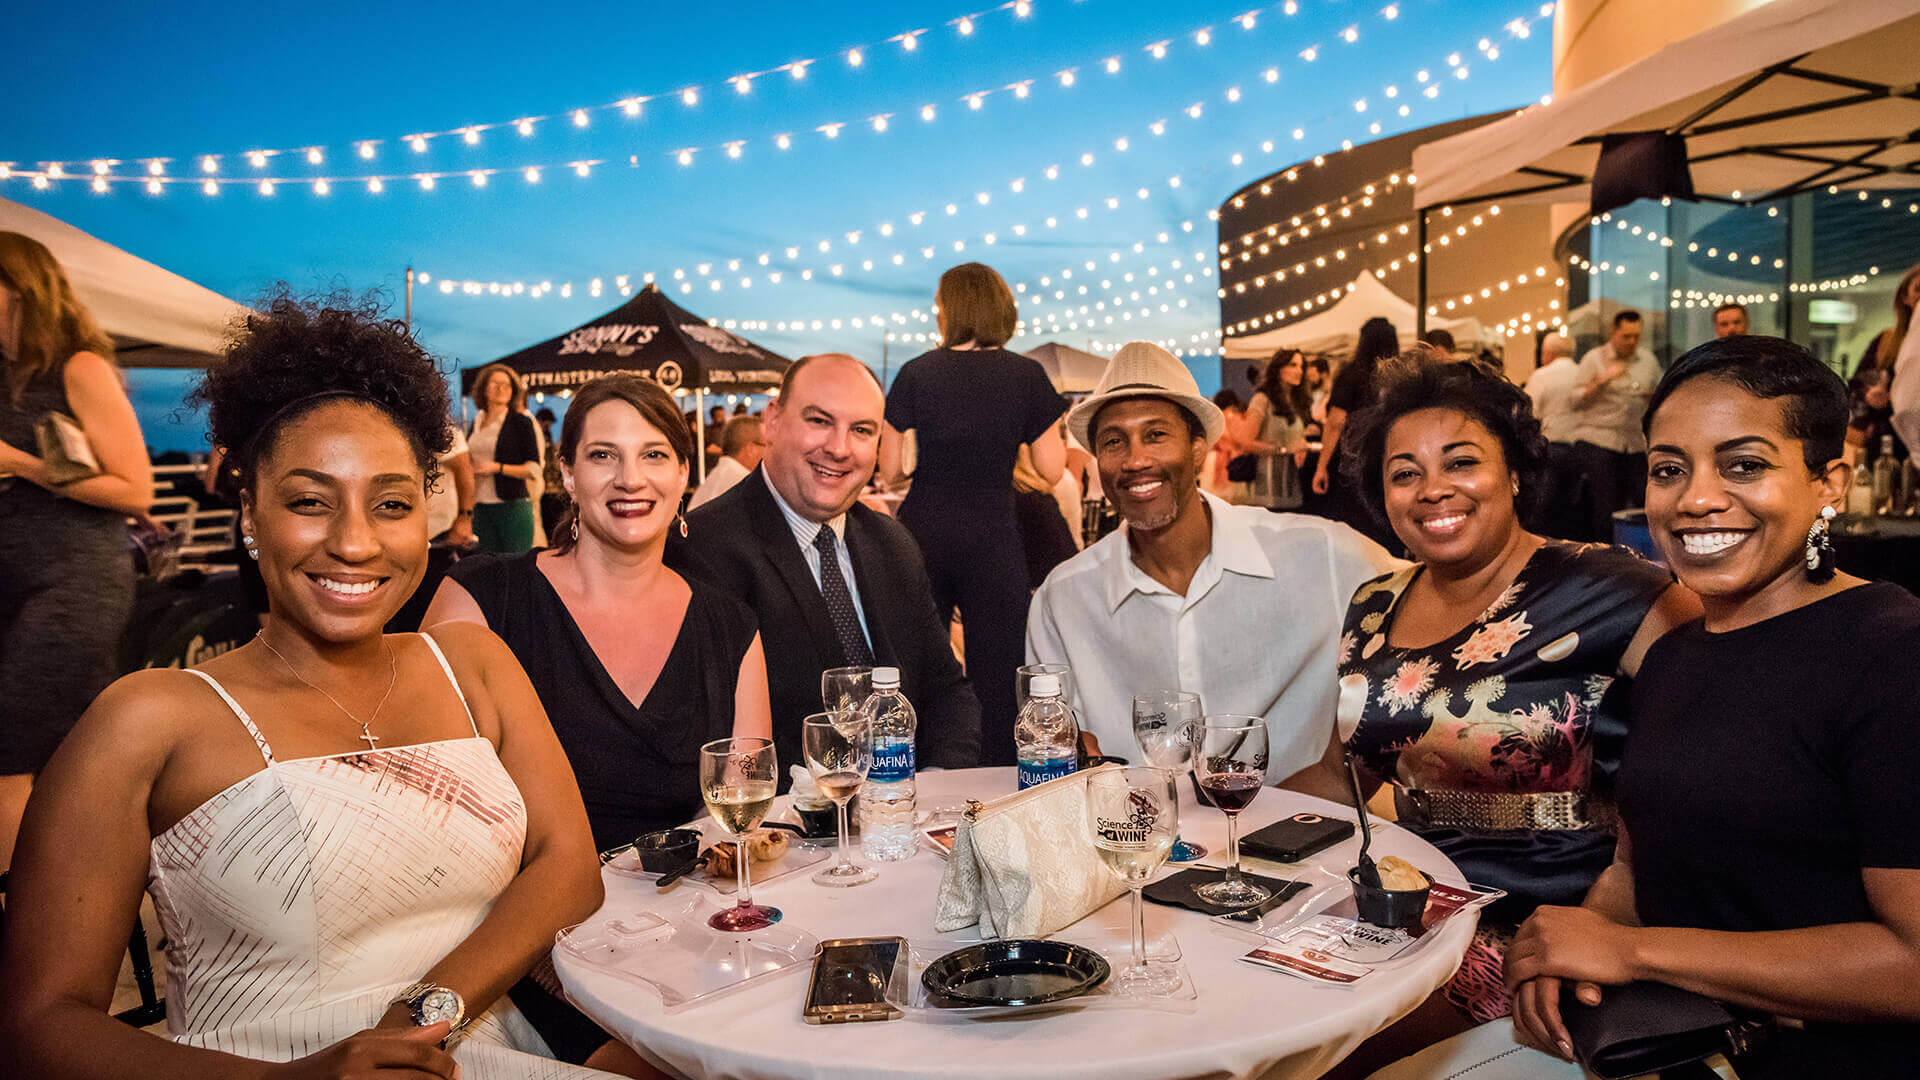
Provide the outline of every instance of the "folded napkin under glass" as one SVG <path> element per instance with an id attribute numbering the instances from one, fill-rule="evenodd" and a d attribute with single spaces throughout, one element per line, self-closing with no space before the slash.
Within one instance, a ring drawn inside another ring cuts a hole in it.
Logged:
<path id="1" fill-rule="evenodd" d="M 977 923 L 982 938 L 1027 938 L 1047 936 L 1073 923 L 1122 894 L 1126 888 L 1099 860 L 1088 829 L 1086 777 L 1119 766 L 1104 765 L 1062 777 L 986 803 L 971 801 L 957 828 L 954 845 L 942 877 L 935 914 L 935 929 L 943 933 Z"/>

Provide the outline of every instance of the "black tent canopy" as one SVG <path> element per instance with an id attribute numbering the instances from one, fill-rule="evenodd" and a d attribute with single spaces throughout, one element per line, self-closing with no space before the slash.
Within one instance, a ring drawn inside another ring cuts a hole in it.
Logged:
<path id="1" fill-rule="evenodd" d="M 553 392 L 575 389 L 597 377 L 618 372 L 642 374 L 669 390 L 746 393 L 765 392 L 776 388 L 791 361 L 679 307 L 650 283 L 626 303 L 563 334 L 499 358 L 496 362 L 510 367 L 523 378 L 529 390 Z M 462 393 L 471 393 L 473 380 L 485 365 L 477 365 L 461 370 Z"/>

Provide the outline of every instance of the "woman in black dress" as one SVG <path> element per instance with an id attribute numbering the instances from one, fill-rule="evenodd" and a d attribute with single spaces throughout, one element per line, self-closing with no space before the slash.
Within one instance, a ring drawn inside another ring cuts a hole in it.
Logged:
<path id="1" fill-rule="evenodd" d="M 74 295 L 60 266 L 44 245 L 19 233 L 0 232 L 0 478 L 0 567 L 0 870 L 9 865 L 19 824 L 34 778 L 88 705 L 113 677 L 114 654 L 132 606 L 135 580 L 128 550 L 126 518 L 146 515 L 153 498 L 152 473 L 139 425 L 114 364 L 111 342 Z M 50 413 L 65 414 L 83 430 L 101 466 L 98 475 L 63 482 L 36 453 L 35 425 Z"/>
<path id="2" fill-rule="evenodd" d="M 898 514 L 922 549 L 936 605 L 945 619 L 958 609 L 965 631 L 966 668 L 982 706 L 982 765 L 1008 765 L 1014 762 L 1013 724 L 1016 713 L 1016 671 L 1024 662 L 1028 570 L 1014 510 L 1013 469 L 1020 446 L 1029 447 L 1035 472 L 1049 485 L 1057 483 L 1065 464 L 1065 443 L 1054 430 L 1067 407 L 1038 362 L 1003 348 L 1017 328 L 1015 297 L 997 272 L 981 263 L 954 266 L 942 276 L 936 301 L 943 346 L 906 363 L 888 392 L 880 471 L 889 483 L 898 478 L 900 433 L 916 431 L 917 460 L 912 487 Z"/>
<path id="3" fill-rule="evenodd" d="M 661 563 L 668 530 L 686 528 L 678 514 L 695 445 L 670 396 L 655 383 L 637 376 L 615 375 L 593 380 L 577 392 L 562 423 L 559 451 L 569 504 L 550 549 L 513 556 L 464 559 L 441 585 L 423 625 L 463 619 L 488 626 L 506 642 L 527 672 L 573 767 L 597 846 L 605 851 L 642 833 L 681 824 L 700 812 L 699 746 L 729 736 L 771 738 L 771 719 L 764 657 L 753 613 L 744 604 L 696 579 L 683 578 Z M 543 1001 L 523 984 L 514 997 L 561 1057 L 581 1062 L 605 1036 L 563 1003 Z M 613 1064 L 597 1057 L 587 1063 L 607 1069 Z"/>
<path id="4" fill-rule="evenodd" d="M 1321 450 L 1310 485 L 1314 498 L 1307 503 L 1308 511 L 1346 523 L 1393 552 L 1400 550 L 1397 539 L 1366 507 L 1344 479 L 1346 448 L 1342 446 L 1342 434 L 1350 415 L 1372 405 L 1377 398 L 1376 371 L 1378 364 L 1399 354 L 1397 329 L 1385 317 L 1375 317 L 1362 325 L 1352 356 L 1334 377 L 1326 404 Z"/>
<path id="5" fill-rule="evenodd" d="M 1559 1011 L 1564 982 L 1589 1005 L 1636 979 L 1663 982 L 1720 1000 L 1738 1013 L 1791 1017 L 1763 1047 L 1733 1058 L 1742 1078 L 1912 1075 L 1920 1043 L 1920 791 L 1911 774 L 1920 754 L 1920 601 L 1898 587 L 1836 573 L 1826 528 L 1849 485 L 1842 449 L 1848 412 L 1845 385 L 1804 348 L 1776 337 L 1740 336 L 1704 343 L 1674 362 L 1650 400 L 1647 511 L 1653 538 L 1679 579 L 1703 600 L 1705 618 L 1674 630 L 1649 648 L 1632 691 L 1633 724 L 1618 785 L 1622 830 L 1615 858 L 1579 907 L 1543 907 L 1521 928 L 1508 953 L 1505 981 L 1514 989 L 1516 1034 L 1566 1057 L 1571 1046 Z"/>

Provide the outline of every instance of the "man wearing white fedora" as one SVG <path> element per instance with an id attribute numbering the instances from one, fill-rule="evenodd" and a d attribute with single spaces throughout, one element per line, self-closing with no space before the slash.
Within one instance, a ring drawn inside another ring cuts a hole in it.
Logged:
<path id="1" fill-rule="evenodd" d="M 1359 584 L 1401 565 L 1379 546 L 1344 524 L 1315 517 L 1231 505 L 1201 490 L 1197 483 L 1204 456 L 1224 430 L 1224 414 L 1198 391 L 1193 375 L 1172 354 L 1148 342 L 1131 342 L 1119 349 L 1090 396 L 1068 412 L 1068 428 L 1096 459 L 1103 489 L 1122 517 L 1122 527 L 1054 569 L 1032 599 L 1027 632 L 1028 660 L 1071 666 L 1075 705 L 1084 731 L 1123 757 L 1132 750 L 1131 697 L 1138 692 L 1175 689 L 1198 692 L 1204 712 L 1265 716 L 1269 729 L 1268 778 L 1276 783 L 1320 759 L 1330 737 L 1337 699 L 1336 652 L 1348 601 Z"/>

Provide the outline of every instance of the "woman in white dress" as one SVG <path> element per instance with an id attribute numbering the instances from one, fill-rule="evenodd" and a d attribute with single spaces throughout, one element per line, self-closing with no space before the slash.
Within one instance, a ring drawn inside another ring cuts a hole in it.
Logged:
<path id="1" fill-rule="evenodd" d="M 307 305 L 281 295 L 241 336 L 196 392 L 243 483 L 241 531 L 264 576 L 273 618 L 258 639 L 190 671 L 149 670 L 122 678 L 95 701 L 48 766 L 29 806 L 10 886 L 0 981 L 9 994 L 0 1039 L 20 1076 L 192 1078 L 568 1078 L 605 1075 L 549 1059 L 544 1043 L 503 994 L 549 951 L 556 930 L 589 916 L 603 896 L 585 813 L 567 761 L 524 674 L 501 641 L 478 626 L 440 626 L 432 637 L 381 633 L 419 581 L 427 559 L 425 497 L 445 435 L 446 390 L 429 356 L 378 312 L 339 300 Z M 167 1039 L 122 1025 L 105 1012 L 143 886 L 151 895 L 168 943 Z"/>

